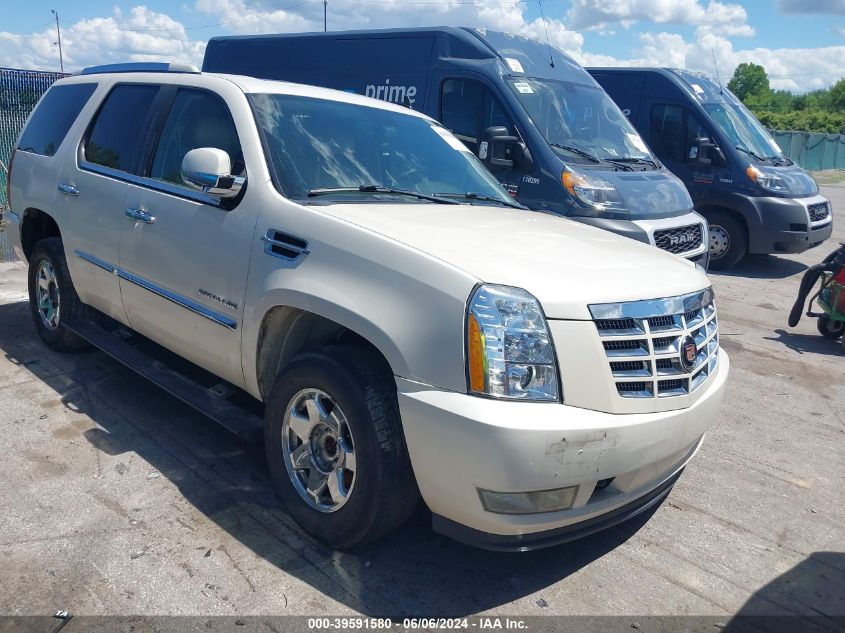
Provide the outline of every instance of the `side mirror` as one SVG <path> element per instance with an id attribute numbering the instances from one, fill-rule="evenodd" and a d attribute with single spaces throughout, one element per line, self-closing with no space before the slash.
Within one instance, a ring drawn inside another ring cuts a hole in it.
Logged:
<path id="1" fill-rule="evenodd" d="M 701 166 L 716 167 L 722 166 L 726 164 L 726 160 L 724 155 L 720 148 L 707 137 L 701 137 L 695 139 L 689 153 L 689 159 Z"/>
<path id="2" fill-rule="evenodd" d="M 239 194 L 245 181 L 244 177 L 236 177 L 231 175 L 231 162 L 228 154 L 221 149 L 206 147 L 192 149 L 184 156 L 181 168 L 181 176 L 184 183 L 190 188 L 223 198 L 233 198 Z"/>
<path id="3" fill-rule="evenodd" d="M 495 126 L 485 129 L 484 138 L 479 147 L 479 157 L 488 168 L 499 167 L 513 168 L 514 166 L 521 167 L 527 164 L 531 164 L 530 154 L 524 144 L 515 136 L 509 135 L 507 128 L 503 126 Z"/>

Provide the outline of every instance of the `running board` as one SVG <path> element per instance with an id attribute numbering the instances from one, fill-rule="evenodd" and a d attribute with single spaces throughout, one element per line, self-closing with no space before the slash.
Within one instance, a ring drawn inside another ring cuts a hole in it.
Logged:
<path id="1" fill-rule="evenodd" d="M 262 439 L 264 422 L 260 417 L 220 397 L 190 378 L 174 370 L 150 355 L 132 346 L 118 330 L 111 332 L 90 321 L 67 323 L 68 328 L 113 358 L 216 422 L 245 441 L 255 444 Z"/>

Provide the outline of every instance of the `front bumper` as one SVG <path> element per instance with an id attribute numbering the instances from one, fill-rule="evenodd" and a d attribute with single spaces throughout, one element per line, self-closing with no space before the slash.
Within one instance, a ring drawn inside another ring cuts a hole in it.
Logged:
<path id="1" fill-rule="evenodd" d="M 828 200 L 820 194 L 812 197 L 804 198 L 754 197 L 748 198 L 756 212 L 751 218 L 745 217 L 749 225 L 749 252 L 753 254 L 786 253 L 800 253 L 821 243 L 832 235 L 832 209 Z M 815 222 L 810 218 L 809 209 L 814 204 L 828 203 L 828 216 L 824 219 Z"/>
<path id="2" fill-rule="evenodd" d="M 654 413 L 612 414 L 553 403 L 506 402 L 446 391 L 397 377 L 398 397 L 407 444 L 420 493 L 435 516 L 434 527 L 459 539 L 495 549 L 522 549 L 550 545 L 605 528 L 646 509 L 664 495 L 699 447 L 704 433 L 712 426 L 724 393 L 730 360 L 721 350 L 718 369 L 703 393 L 689 408 Z M 532 514 L 501 514 L 485 511 L 477 491 L 518 492 L 546 490 L 578 485 L 572 509 Z M 599 490 L 596 483 L 612 478 L 610 485 Z"/>

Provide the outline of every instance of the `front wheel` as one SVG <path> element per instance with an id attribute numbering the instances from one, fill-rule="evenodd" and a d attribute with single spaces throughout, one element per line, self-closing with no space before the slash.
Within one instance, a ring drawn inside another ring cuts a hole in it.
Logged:
<path id="1" fill-rule="evenodd" d="M 845 321 L 836 321 L 825 315 L 818 318 L 817 323 L 817 329 L 821 335 L 828 339 L 835 340 L 841 337 L 845 331 Z"/>
<path id="2" fill-rule="evenodd" d="M 746 227 L 741 220 L 728 213 L 717 211 L 707 213 L 709 240 L 709 249 L 710 263 L 709 268 L 715 270 L 726 270 L 735 266 L 748 252 L 748 236 Z"/>
<path id="3" fill-rule="evenodd" d="M 31 315 L 37 331 L 42 340 L 53 350 L 63 352 L 73 352 L 87 348 L 89 344 L 66 326 L 68 321 L 82 316 L 85 308 L 76 293 L 66 263 L 62 241 L 59 237 L 44 238 L 35 244 L 29 262 L 28 285 Z"/>
<path id="4" fill-rule="evenodd" d="M 308 533 L 332 548 L 343 549 L 377 539 L 402 524 L 418 503 L 418 493 L 404 439 L 393 377 L 379 357 L 365 348 L 349 346 L 330 346 L 319 350 L 303 353 L 292 359 L 278 379 L 267 402 L 265 417 L 265 450 L 273 480 L 290 514 Z"/>

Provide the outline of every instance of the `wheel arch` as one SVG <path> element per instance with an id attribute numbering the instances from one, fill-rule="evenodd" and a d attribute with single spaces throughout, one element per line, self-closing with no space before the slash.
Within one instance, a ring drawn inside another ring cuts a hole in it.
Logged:
<path id="1" fill-rule="evenodd" d="M 22 213 L 20 234 L 21 238 L 21 247 L 28 262 L 35 244 L 39 241 L 48 237 L 57 237 L 61 238 L 61 232 L 55 219 L 48 213 L 33 207 L 29 207 Z"/>
<path id="2" fill-rule="evenodd" d="M 277 304 L 266 309 L 261 318 L 254 350 L 255 372 L 255 385 L 261 400 L 266 401 L 277 377 L 290 359 L 302 350 L 329 344 L 347 344 L 365 347 L 373 351 L 383 364 L 384 369 L 392 374 L 401 373 L 405 364 L 397 347 L 391 343 L 389 337 L 370 322 L 362 322 L 361 318 L 336 320 L 314 311 L 291 304 Z"/>

